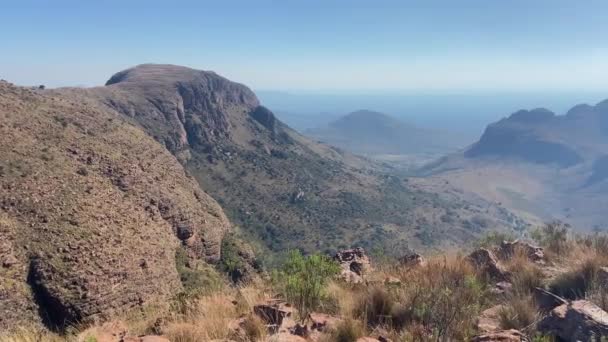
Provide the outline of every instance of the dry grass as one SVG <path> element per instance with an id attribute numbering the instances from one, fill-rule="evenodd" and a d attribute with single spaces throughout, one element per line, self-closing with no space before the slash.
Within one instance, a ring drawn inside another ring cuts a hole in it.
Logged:
<path id="1" fill-rule="evenodd" d="M 321 339 L 321 341 L 326 342 L 355 342 L 359 338 L 365 335 L 366 333 L 364 325 L 359 321 L 350 318 L 346 319 L 339 324 L 328 334 Z"/>
<path id="2" fill-rule="evenodd" d="M 598 277 L 601 267 L 608 265 L 608 258 L 603 254 L 590 252 L 578 259 L 579 261 L 570 266 L 569 270 L 555 278 L 549 286 L 550 291 L 569 299 L 585 298 L 591 289 L 601 289 L 602 287 L 600 283 Z"/>
<path id="3" fill-rule="evenodd" d="M 541 268 L 530 260 L 525 250 L 521 248 L 516 248 L 508 260 L 502 261 L 507 270 L 512 274 L 511 281 L 513 288 L 513 292 L 518 295 L 524 296 L 532 292 L 537 287 L 543 287 L 545 280 Z"/>
<path id="4" fill-rule="evenodd" d="M 42 342 L 40 341 L 49 342 L 64 342 L 67 340 L 73 340 L 73 338 L 61 336 L 40 328 L 27 328 L 23 327 L 9 333 L 0 333 L 0 341 L 5 342 Z"/>
<path id="5" fill-rule="evenodd" d="M 536 324 L 539 318 L 539 314 L 537 310 L 537 306 L 531 295 L 526 295 L 524 296 L 516 296 L 509 298 L 498 313 L 501 326 L 502 329 L 514 329 L 526 332 L 534 332 Z"/>
<path id="6" fill-rule="evenodd" d="M 391 330 L 391 334 L 402 339 L 406 336 L 412 340 L 430 338 L 466 340 L 474 333 L 472 329 L 474 321 L 486 300 L 486 284 L 481 281 L 474 268 L 460 254 L 431 258 L 425 266 L 410 268 L 395 268 L 392 274 L 401 280 L 401 285 L 388 287 L 376 285 L 369 288 L 364 292 L 354 311 L 354 317 L 359 319 L 372 329 L 378 327 Z"/>
<path id="7" fill-rule="evenodd" d="M 228 327 L 233 320 L 238 319 L 237 306 L 232 303 L 232 298 L 224 294 L 221 293 L 199 298 L 186 315 L 176 317 L 163 328 L 163 333 L 172 341 L 179 342 L 202 341 L 217 339 L 224 339 L 229 338 L 229 331 Z"/>

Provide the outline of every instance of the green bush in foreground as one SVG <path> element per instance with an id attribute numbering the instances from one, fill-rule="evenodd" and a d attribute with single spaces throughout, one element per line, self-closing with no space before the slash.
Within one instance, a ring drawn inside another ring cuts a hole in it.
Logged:
<path id="1" fill-rule="evenodd" d="M 319 254 L 315 254 L 308 256 L 304 256 L 298 251 L 290 252 L 284 265 L 279 271 L 275 271 L 273 275 L 273 280 L 278 287 L 282 292 L 288 302 L 292 303 L 298 311 L 301 320 L 305 320 L 312 311 L 318 308 L 325 297 L 325 292 L 328 281 L 339 272 L 340 268 L 338 264 L 326 256 Z"/>

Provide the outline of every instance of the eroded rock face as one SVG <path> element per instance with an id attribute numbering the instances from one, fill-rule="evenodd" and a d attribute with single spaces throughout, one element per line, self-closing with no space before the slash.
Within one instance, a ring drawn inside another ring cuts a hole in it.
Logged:
<path id="1" fill-rule="evenodd" d="M 590 341 L 608 336 L 608 313 L 604 311 L 596 305 L 586 300 L 579 300 L 564 304 L 555 308 L 543 319 L 538 323 L 538 330 L 546 334 L 550 334 L 556 336 L 565 341 Z"/>
<path id="2" fill-rule="evenodd" d="M 501 281 L 504 280 L 508 280 L 509 275 L 505 268 L 501 265 L 495 255 L 489 250 L 484 248 L 480 248 L 472 252 L 467 258 L 471 263 L 475 267 L 481 272 L 482 272 L 489 276 L 490 278 Z"/>
<path id="3" fill-rule="evenodd" d="M 371 271 L 371 263 L 363 248 L 359 247 L 353 249 L 345 250 L 337 252 L 333 259 L 340 264 L 342 269 L 341 276 L 346 282 L 358 283 L 362 282 L 367 272 Z"/>
<path id="4" fill-rule="evenodd" d="M 206 194 L 167 150 L 139 129 L 125 122 L 105 107 L 88 100 L 76 101 L 31 91 L 0 82 L 0 170 L 0 241 L 7 243 L 0 253 L 3 257 L 0 278 L 11 278 L 16 285 L 8 291 L 0 291 L 0 307 L 13 308 L 0 321 L 0 330 L 31 323 L 39 310 L 51 320 L 48 324 L 60 327 L 77 321 L 98 319 L 102 320 L 126 309 L 169 298 L 182 289 L 175 262 L 177 248 L 185 248 L 189 257 L 212 262 L 219 259 L 222 236 L 230 229 L 229 222 L 218 204 Z"/>

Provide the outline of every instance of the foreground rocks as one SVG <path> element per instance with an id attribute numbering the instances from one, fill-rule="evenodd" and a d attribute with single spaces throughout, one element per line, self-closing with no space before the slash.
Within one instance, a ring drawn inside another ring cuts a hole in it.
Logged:
<path id="1" fill-rule="evenodd" d="M 73 323 L 107 319 L 128 309 L 149 303 L 167 300 L 183 289 L 176 267 L 176 251 L 181 247 L 189 259 L 216 262 L 220 256 L 220 242 L 231 226 L 219 205 L 203 191 L 178 162 L 161 144 L 124 121 L 107 108 L 84 101 L 70 101 L 39 92 L 34 92 L 0 81 L 0 240 L 0 332 L 21 325 L 42 324 L 42 316 L 50 320 L 49 325 L 60 328 Z"/>
<path id="2" fill-rule="evenodd" d="M 510 259 L 517 251 L 521 251 L 528 257 L 530 261 L 541 264 L 545 263 L 545 257 L 543 248 L 518 240 L 510 242 L 504 241 L 501 244 L 499 251 L 503 259 Z"/>
<path id="3" fill-rule="evenodd" d="M 338 251 L 334 257 L 334 260 L 338 262 L 342 269 L 340 276 L 344 280 L 351 283 L 362 283 L 366 274 L 371 271 L 371 263 L 363 248 L 358 247 L 353 249 Z"/>
<path id="4" fill-rule="evenodd" d="M 544 333 L 554 335 L 565 341 L 590 341 L 608 336 L 608 313 L 603 310 L 596 305 L 586 300 L 577 300 L 570 303 L 561 305 L 555 308 L 543 319 L 538 323 L 538 329 Z"/>
<path id="5" fill-rule="evenodd" d="M 482 273 L 487 275 L 491 278 L 498 281 L 504 281 L 509 279 L 509 274 L 507 270 L 501 265 L 495 255 L 489 250 L 484 248 L 480 248 L 472 252 L 467 258 L 472 265 Z"/>

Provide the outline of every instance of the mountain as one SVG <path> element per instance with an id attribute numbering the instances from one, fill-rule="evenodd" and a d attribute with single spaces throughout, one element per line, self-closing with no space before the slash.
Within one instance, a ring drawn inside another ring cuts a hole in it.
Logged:
<path id="1" fill-rule="evenodd" d="M 220 258 L 220 248 L 224 235 L 231 230 L 231 225 L 219 205 L 199 187 L 196 182 L 167 150 L 137 127 L 122 120 L 119 114 L 83 97 L 76 101 L 47 92 L 31 90 L 0 82 L 0 238 L 0 331 L 21 325 L 46 323 L 50 327 L 62 327 L 79 322 L 105 318 L 130 308 L 166 301 L 184 289 L 178 271 L 177 256 L 181 253 L 187 256 L 190 265 L 216 263 Z"/>
<path id="2" fill-rule="evenodd" d="M 424 168 L 421 174 L 430 174 L 448 180 L 462 188 L 467 188 L 488 199 L 505 203 L 508 207 L 544 220 L 555 218 L 569 221 L 582 228 L 602 227 L 606 222 L 605 205 L 608 201 L 608 99 L 594 106 L 583 104 L 575 106 L 564 115 L 558 115 L 546 109 L 522 110 L 488 126 L 478 142 L 462 153 L 445 158 Z"/>
<path id="3" fill-rule="evenodd" d="M 382 113 L 366 110 L 360 110 L 346 115 L 330 123 L 325 127 L 306 130 L 305 134 L 318 140 L 356 154 L 373 157 L 377 159 L 386 160 L 383 156 L 407 155 L 420 155 L 429 154 L 435 157 L 448 153 L 455 152 L 467 143 L 457 135 L 449 133 L 424 129 L 407 124 L 393 117 Z"/>
<path id="4" fill-rule="evenodd" d="M 242 277 L 258 265 L 249 247 L 232 232 L 240 232 L 263 252 L 281 252 L 287 249 L 332 251 L 345 246 L 361 246 L 390 255 L 402 255 L 412 248 L 428 250 L 464 244 L 488 230 L 524 229 L 526 223 L 505 208 L 441 183 L 387 175 L 377 164 L 307 139 L 276 119 L 246 86 L 232 82 L 214 73 L 170 65 L 147 65 L 131 68 L 113 75 L 105 86 L 91 88 L 27 89 L 0 82 L 0 222 L 0 329 L 35 324 L 61 330 L 75 324 L 106 319 L 128 311 L 159 305 L 204 287 L 218 277 L 216 269 L 227 271 L 233 279 Z"/>
<path id="5" fill-rule="evenodd" d="M 485 226 L 510 228 L 519 224 L 510 213 L 501 208 L 475 198 L 463 198 L 449 189 L 426 191 L 407 179 L 385 175 L 376 164 L 311 140 L 297 133 L 277 119 L 273 113 L 261 105 L 252 91 L 243 85 L 232 82 L 212 72 L 200 71 L 178 66 L 146 64 L 122 71 L 111 77 L 105 86 L 86 89 L 61 89 L 54 92 L 75 99 L 87 98 L 121 114 L 124 119 L 141 128 L 172 152 L 205 190 L 221 204 L 231 220 L 262 248 L 277 251 L 294 248 L 310 251 L 319 250 L 334 251 L 338 248 L 354 245 L 383 249 L 397 255 L 409 247 L 419 248 L 457 243 L 481 232 Z"/>

